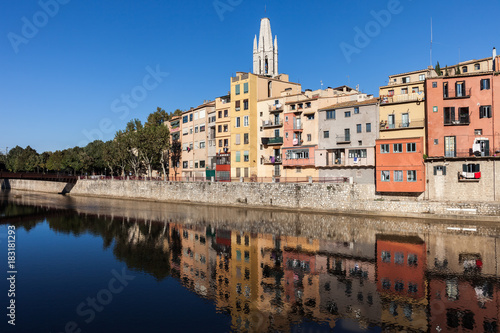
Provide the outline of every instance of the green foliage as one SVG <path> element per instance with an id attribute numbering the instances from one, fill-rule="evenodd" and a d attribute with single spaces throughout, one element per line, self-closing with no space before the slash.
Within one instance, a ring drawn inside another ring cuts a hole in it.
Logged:
<path id="1" fill-rule="evenodd" d="M 455 71 L 455 75 L 457 75 L 461 74 L 460 67 L 458 66 L 456 66 Z"/>
<path id="2" fill-rule="evenodd" d="M 449 76 L 448 66 L 446 64 L 445 71 L 445 76 Z"/>
<path id="3" fill-rule="evenodd" d="M 440 61 L 438 61 L 435 67 L 435 71 L 438 76 L 442 76 L 442 73 L 441 68 L 439 62 Z"/>

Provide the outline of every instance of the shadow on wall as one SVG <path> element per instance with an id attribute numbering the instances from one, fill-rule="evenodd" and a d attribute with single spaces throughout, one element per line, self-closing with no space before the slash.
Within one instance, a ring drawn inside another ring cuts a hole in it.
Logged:
<path id="1" fill-rule="evenodd" d="M 4 191 L 6 190 L 10 190 L 11 188 L 10 183 L 8 179 L 0 179 L 0 190 Z"/>
<path id="2" fill-rule="evenodd" d="M 63 190 L 58 194 L 66 195 L 64 194 L 70 193 L 70 192 L 75 185 L 75 183 L 67 183 Z"/>

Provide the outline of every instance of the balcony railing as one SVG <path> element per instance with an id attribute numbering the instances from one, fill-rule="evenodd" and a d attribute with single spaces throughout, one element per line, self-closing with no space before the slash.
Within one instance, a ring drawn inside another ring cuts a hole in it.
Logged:
<path id="1" fill-rule="evenodd" d="M 448 89 L 446 92 L 446 89 L 443 93 L 443 99 L 447 99 L 466 98 L 470 98 L 471 94 L 471 88 L 463 90 Z"/>
<path id="2" fill-rule="evenodd" d="M 264 120 L 266 121 L 262 121 L 262 127 L 265 128 L 278 127 L 283 125 L 283 121 L 281 120 L 276 121 L 270 120 Z"/>
<path id="3" fill-rule="evenodd" d="M 349 143 L 351 142 L 350 135 L 346 136 L 337 136 L 336 139 L 337 144 L 342 143 Z"/>
<path id="4" fill-rule="evenodd" d="M 302 158 L 290 159 L 286 159 L 283 161 L 283 165 L 286 166 L 308 166 L 315 165 L 315 162 L 314 157 L 309 157 L 311 158 Z"/>
<path id="5" fill-rule="evenodd" d="M 380 124 L 380 131 L 399 129 L 416 128 L 420 128 L 424 127 L 425 123 L 423 119 L 419 119 L 417 120 L 413 120 L 405 122 L 400 122 L 393 124 L 388 124 L 387 121 L 382 121 Z"/>
<path id="6" fill-rule="evenodd" d="M 270 105 L 269 107 L 269 111 L 272 112 L 279 112 L 283 111 L 283 105 L 281 104 L 277 104 L 275 105 Z"/>
<path id="7" fill-rule="evenodd" d="M 208 143 L 209 147 L 214 146 L 216 146 L 216 140 L 208 140 Z"/>
<path id="8" fill-rule="evenodd" d="M 382 94 L 380 103 L 383 104 L 398 103 L 416 101 L 422 101 L 425 97 L 423 92 L 420 93 L 403 94 L 397 95 L 383 95 Z"/>
<path id="9" fill-rule="evenodd" d="M 278 157 L 272 156 L 268 157 L 263 157 L 262 159 L 262 163 L 265 164 L 281 164 L 282 162 L 282 161 L 281 157 L 277 156 Z"/>
<path id="10" fill-rule="evenodd" d="M 296 130 L 303 130 L 303 124 L 301 123 L 294 123 L 293 125 L 293 129 Z"/>
<path id="11" fill-rule="evenodd" d="M 267 146 L 272 145 L 282 145 L 283 143 L 283 137 L 263 137 L 261 143 L 262 141 L 262 144 Z"/>
<path id="12" fill-rule="evenodd" d="M 445 117 L 444 121 L 444 125 L 469 125 L 470 123 L 470 118 L 468 114 L 466 115 L 460 115 L 459 119 L 448 119 Z"/>

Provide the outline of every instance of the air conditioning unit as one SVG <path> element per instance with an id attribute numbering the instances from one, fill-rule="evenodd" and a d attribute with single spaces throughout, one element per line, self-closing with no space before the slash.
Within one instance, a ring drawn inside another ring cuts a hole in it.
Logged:
<path id="1" fill-rule="evenodd" d="M 265 120 L 267 121 L 264 121 L 264 124 L 265 126 L 270 125 L 270 121 L 269 120 Z"/>

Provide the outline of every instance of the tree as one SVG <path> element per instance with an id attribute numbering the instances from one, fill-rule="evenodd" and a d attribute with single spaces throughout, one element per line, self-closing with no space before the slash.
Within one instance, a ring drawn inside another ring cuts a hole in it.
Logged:
<path id="1" fill-rule="evenodd" d="M 174 140 L 171 145 L 171 164 L 174 170 L 174 175 L 176 181 L 177 179 L 177 169 L 179 166 L 182 154 L 182 148 L 181 144 L 178 140 Z"/>
<path id="2" fill-rule="evenodd" d="M 445 69 L 445 76 L 449 76 L 448 67 L 446 64 Z"/>
<path id="3" fill-rule="evenodd" d="M 104 146 L 104 142 L 100 140 L 96 140 L 89 143 L 83 150 L 82 159 L 83 157 L 83 168 L 86 172 L 93 173 L 103 173 L 107 165 L 104 159 L 105 155 Z"/>
<path id="4" fill-rule="evenodd" d="M 460 67 L 458 66 L 456 66 L 455 71 L 455 75 L 457 75 L 461 74 Z"/>
<path id="5" fill-rule="evenodd" d="M 25 150 L 19 146 L 14 147 L 16 148 L 11 149 L 6 157 L 6 167 L 9 171 L 16 172 L 25 171 L 32 172 L 37 168 L 38 164 L 38 153 L 32 148 L 28 145 Z"/>
<path id="6" fill-rule="evenodd" d="M 442 74 L 441 68 L 439 62 L 440 61 L 438 61 L 435 67 L 435 71 L 438 76 L 441 76 Z"/>
<path id="7" fill-rule="evenodd" d="M 46 167 L 48 170 L 55 171 L 61 171 L 63 167 L 62 166 L 63 154 L 62 152 L 58 150 L 51 154 L 48 159 L 46 163 Z"/>
<path id="8" fill-rule="evenodd" d="M 181 116 L 183 112 L 182 110 L 178 109 L 176 109 L 171 115 L 171 117 L 177 116 Z"/>
<path id="9" fill-rule="evenodd" d="M 140 138 L 138 132 L 142 130 L 143 126 L 139 119 L 135 119 L 128 122 L 126 128 L 124 133 L 123 131 L 123 138 L 126 144 L 127 149 L 129 153 L 128 156 L 128 163 L 133 170 L 136 177 L 138 177 L 141 165 L 141 160 L 140 156 L 139 147 Z"/>

